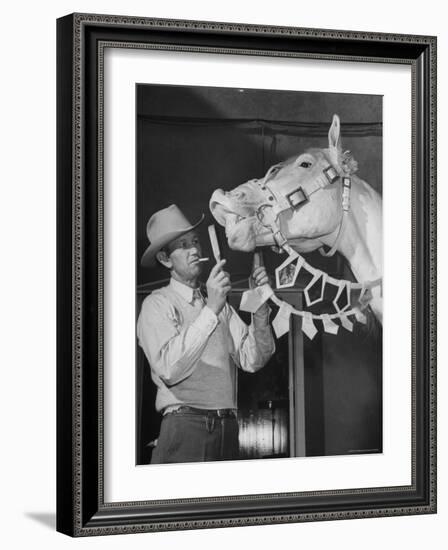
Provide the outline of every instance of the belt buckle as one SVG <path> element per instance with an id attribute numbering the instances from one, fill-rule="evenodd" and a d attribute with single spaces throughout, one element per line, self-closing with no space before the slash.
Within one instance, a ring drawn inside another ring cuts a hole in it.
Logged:
<path id="1" fill-rule="evenodd" d="M 232 409 L 217 409 L 216 413 L 218 417 L 230 417 L 234 414 L 233 413 Z"/>

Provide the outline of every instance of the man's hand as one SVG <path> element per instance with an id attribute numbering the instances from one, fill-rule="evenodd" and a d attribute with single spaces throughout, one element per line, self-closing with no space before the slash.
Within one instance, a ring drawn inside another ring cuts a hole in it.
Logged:
<path id="1" fill-rule="evenodd" d="M 217 316 L 221 311 L 225 304 L 227 295 L 231 289 L 231 284 L 229 274 L 222 269 L 227 260 L 220 260 L 212 269 L 206 283 L 208 297 L 207 300 L 207 305 Z"/>
<path id="2" fill-rule="evenodd" d="M 250 278 L 250 288 L 255 288 L 253 287 L 261 286 L 265 284 L 269 284 L 269 278 L 267 274 L 266 270 L 264 266 L 257 266 L 253 271 Z"/>

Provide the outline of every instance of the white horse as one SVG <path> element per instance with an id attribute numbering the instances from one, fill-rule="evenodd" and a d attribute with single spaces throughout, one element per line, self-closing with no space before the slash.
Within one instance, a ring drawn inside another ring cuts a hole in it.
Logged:
<path id="1" fill-rule="evenodd" d="M 210 210 L 216 221 L 225 227 L 230 248 L 242 251 L 252 251 L 257 247 L 266 246 L 282 247 L 286 243 L 298 253 L 320 249 L 326 255 L 339 251 L 348 261 L 358 283 L 367 283 L 382 278 L 382 200 L 379 194 L 367 183 L 355 175 L 357 164 L 349 151 L 343 151 L 341 146 L 339 117 L 335 114 L 328 135 L 328 149 L 312 148 L 298 156 L 273 166 L 269 169 L 264 178 L 251 180 L 228 192 L 219 189 L 214 192 L 210 200 Z M 372 289 L 371 307 L 377 318 L 382 321 L 381 285 L 377 284 Z M 324 252 L 324 247 L 329 247 L 330 251 Z"/>

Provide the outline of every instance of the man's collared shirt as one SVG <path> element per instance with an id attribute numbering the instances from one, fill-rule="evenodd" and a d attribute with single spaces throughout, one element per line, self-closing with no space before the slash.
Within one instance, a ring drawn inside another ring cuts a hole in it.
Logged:
<path id="1" fill-rule="evenodd" d="M 179 405 L 187 405 L 206 409 L 236 408 L 235 365 L 249 372 L 254 372 L 263 367 L 274 352 L 275 346 L 269 323 L 269 308 L 265 305 L 254 314 L 249 327 L 242 321 L 232 306 L 226 304 L 218 316 L 206 305 L 203 297 L 194 301 L 194 289 L 172 278 L 168 285 L 151 293 L 143 302 L 137 325 L 137 337 L 151 367 L 151 376 L 158 388 L 156 403 L 157 411 Z"/>

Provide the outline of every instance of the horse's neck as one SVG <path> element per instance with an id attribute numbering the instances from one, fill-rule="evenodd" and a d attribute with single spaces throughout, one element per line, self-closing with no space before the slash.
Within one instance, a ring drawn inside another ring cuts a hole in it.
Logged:
<path id="1" fill-rule="evenodd" d="M 365 182 L 355 176 L 352 181 L 350 210 L 338 248 L 348 261 L 355 276 L 359 282 L 371 281 L 382 277 L 382 209 L 381 196 Z"/>

